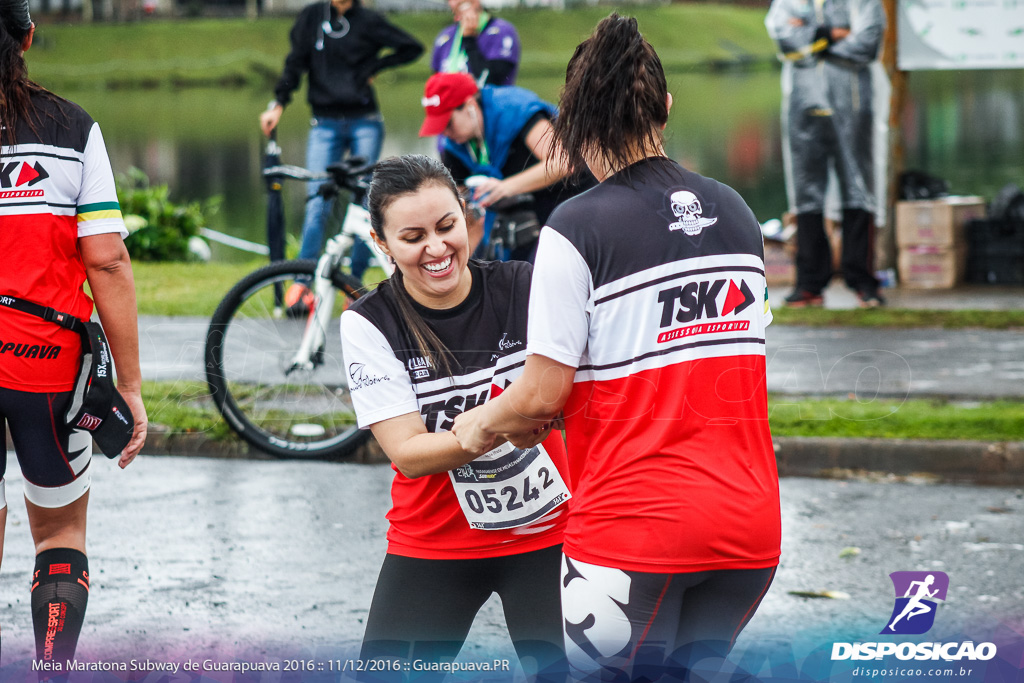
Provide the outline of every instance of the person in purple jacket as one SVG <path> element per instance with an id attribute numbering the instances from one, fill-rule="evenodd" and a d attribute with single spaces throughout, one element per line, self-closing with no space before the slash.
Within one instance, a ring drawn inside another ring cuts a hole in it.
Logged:
<path id="1" fill-rule="evenodd" d="M 516 79 L 521 51 L 518 33 L 512 24 L 505 20 L 493 16 L 481 7 L 481 0 L 447 0 L 456 22 L 441 31 L 434 42 L 431 65 L 434 73 L 450 73 L 461 72 L 471 74 L 479 85 L 513 86 Z"/>

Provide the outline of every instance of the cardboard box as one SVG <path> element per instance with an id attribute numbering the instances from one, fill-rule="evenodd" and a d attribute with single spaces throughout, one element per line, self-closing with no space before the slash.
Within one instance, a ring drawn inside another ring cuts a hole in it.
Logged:
<path id="1" fill-rule="evenodd" d="M 898 256 L 899 279 L 901 287 L 912 289 L 947 289 L 955 287 L 962 282 L 966 268 L 967 254 L 966 244 L 959 244 L 949 247 L 941 247 L 922 245 L 900 248 Z"/>
<path id="2" fill-rule="evenodd" d="M 968 220 L 985 217 L 986 210 L 984 199 L 976 196 L 960 196 L 928 200 L 899 201 L 896 205 L 896 240 L 899 247 L 920 246 L 952 247 L 965 241 L 965 226 Z"/>

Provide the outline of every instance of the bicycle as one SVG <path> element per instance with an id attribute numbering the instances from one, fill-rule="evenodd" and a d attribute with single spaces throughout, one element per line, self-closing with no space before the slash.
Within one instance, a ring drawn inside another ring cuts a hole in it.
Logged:
<path id="1" fill-rule="evenodd" d="M 391 264 L 374 249 L 368 212 L 355 200 L 346 206 L 340 233 L 328 240 L 320 259 L 276 261 L 247 275 L 230 290 L 214 313 L 206 337 L 205 360 L 207 381 L 211 396 L 230 428 L 253 447 L 280 458 L 340 459 L 352 453 L 370 434 L 356 426 L 338 334 L 328 334 L 328 328 L 346 306 L 361 295 L 363 284 L 343 270 L 344 259 L 357 239 L 369 245 L 375 261 L 390 276 Z M 266 168 L 263 175 L 269 179 L 325 180 L 319 191 L 326 198 L 336 197 L 345 189 L 358 198 L 365 192 L 365 177 L 372 169 L 361 159 L 350 159 L 329 167 L 327 174 L 312 173 L 298 166 L 278 165 Z M 283 294 L 294 283 L 309 283 L 310 293 L 304 307 L 288 309 Z"/>
<path id="2" fill-rule="evenodd" d="M 487 207 L 486 212 L 494 217 L 485 220 L 484 233 L 480 244 L 473 255 L 485 260 L 509 261 L 513 250 L 526 245 L 538 238 L 541 226 L 532 208 L 533 194 L 519 194 L 504 198 Z M 474 198 L 474 190 L 486 176 L 469 176 L 465 182 L 467 190 L 463 195 L 468 211 L 481 214 L 485 211 L 478 201 L 484 197 Z"/>

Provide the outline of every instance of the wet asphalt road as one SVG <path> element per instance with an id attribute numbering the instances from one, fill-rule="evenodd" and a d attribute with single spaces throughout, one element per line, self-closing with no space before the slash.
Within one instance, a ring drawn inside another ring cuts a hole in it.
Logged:
<path id="1" fill-rule="evenodd" d="M 390 470 L 388 466 L 147 456 L 122 472 L 104 458 L 94 460 L 89 547 L 93 588 L 79 652 L 82 659 L 121 661 L 143 657 L 163 662 L 201 656 L 229 660 L 285 659 L 296 654 L 324 659 L 355 655 L 385 544 Z M 940 610 L 931 638 L 960 632 L 974 624 L 1011 623 L 1024 628 L 1024 490 L 883 481 L 782 480 L 784 539 L 782 562 L 773 587 L 737 644 L 737 651 L 770 643 L 784 643 L 808 633 L 856 640 L 873 639 L 892 610 L 893 592 L 887 574 L 899 570 L 941 570 L 950 575 L 950 595 Z M 17 467 L 8 467 L 7 495 L 10 507 L 0 586 L 3 643 L 0 679 L 24 664 L 32 649 L 28 586 L 33 559 Z M 463 656 L 468 660 L 512 655 L 498 606 L 492 599 L 478 618 Z M 789 591 L 844 591 L 850 599 L 815 599 L 790 595 Z M 858 548 L 860 553 L 841 558 L 846 548 Z"/>
<path id="2" fill-rule="evenodd" d="M 766 346 L 768 391 L 812 395 L 846 395 L 854 392 L 863 401 L 879 396 L 902 398 L 909 396 L 946 396 L 988 400 L 1024 397 L 1024 335 L 1017 331 L 854 328 L 810 328 L 791 326 L 769 326 Z M 167 381 L 204 380 L 203 355 L 208 320 L 197 318 L 171 318 L 145 317 L 140 320 L 140 351 L 143 375 L 146 379 Z"/>

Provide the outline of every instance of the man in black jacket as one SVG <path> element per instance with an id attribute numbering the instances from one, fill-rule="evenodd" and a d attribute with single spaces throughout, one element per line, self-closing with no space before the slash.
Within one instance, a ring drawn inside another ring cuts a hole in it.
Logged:
<path id="1" fill-rule="evenodd" d="M 384 130 L 371 80 L 375 74 L 385 69 L 415 61 L 423 52 L 423 46 L 412 36 L 390 23 L 380 14 L 361 6 L 358 0 L 332 0 L 308 5 L 300 12 L 290 33 L 291 49 L 285 61 L 283 72 L 274 90 L 275 99 L 260 117 L 261 129 L 268 136 L 277 125 L 304 72 L 309 74 L 308 100 L 313 112 L 312 128 L 308 137 L 306 167 L 313 171 L 324 171 L 328 165 L 341 160 L 346 153 L 375 162 L 380 153 Z M 308 193 L 313 199 L 307 201 L 300 258 L 317 258 L 322 248 L 324 220 L 330 208 L 316 193 L 319 182 L 309 182 Z M 362 266 L 353 262 L 353 273 L 360 277 L 369 255 L 367 251 L 362 254 L 353 253 L 353 261 L 362 260 Z M 297 290 L 289 293 L 289 302 L 296 300 L 304 293 Z"/>

